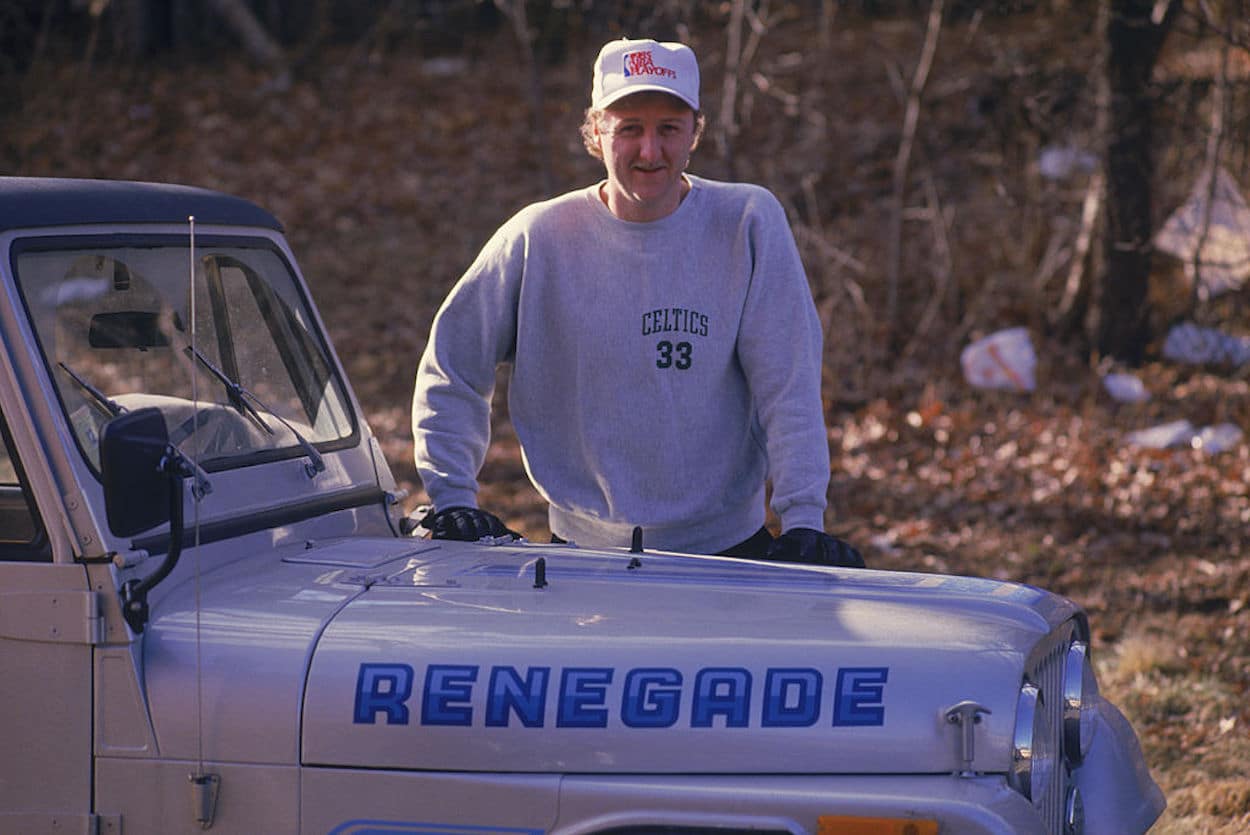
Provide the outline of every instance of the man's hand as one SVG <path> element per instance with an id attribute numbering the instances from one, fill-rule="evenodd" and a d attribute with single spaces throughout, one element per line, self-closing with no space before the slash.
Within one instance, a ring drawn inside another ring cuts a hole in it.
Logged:
<path id="1" fill-rule="evenodd" d="M 478 508 L 464 507 L 451 507 L 427 515 L 420 524 L 431 531 L 431 538 L 460 541 L 476 541 L 488 537 L 510 536 L 517 539 L 521 538 L 519 534 L 507 528 L 499 518 L 488 512 Z"/>
<path id="2" fill-rule="evenodd" d="M 785 532 L 770 545 L 766 559 L 779 561 L 858 568 L 865 568 L 866 564 L 858 550 L 842 540 L 818 530 L 806 528 L 794 528 Z"/>

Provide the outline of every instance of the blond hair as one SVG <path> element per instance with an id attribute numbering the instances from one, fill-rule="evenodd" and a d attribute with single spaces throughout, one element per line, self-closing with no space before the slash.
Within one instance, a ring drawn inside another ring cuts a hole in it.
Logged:
<path id="1" fill-rule="evenodd" d="M 601 121 L 606 109 L 590 107 L 586 109 L 583 122 L 580 128 L 580 132 L 585 149 L 592 157 L 602 160 L 603 155 L 596 138 L 597 129 L 601 126 Z M 694 136 L 692 148 L 698 145 L 706 125 L 706 119 L 702 111 L 694 111 Z"/>

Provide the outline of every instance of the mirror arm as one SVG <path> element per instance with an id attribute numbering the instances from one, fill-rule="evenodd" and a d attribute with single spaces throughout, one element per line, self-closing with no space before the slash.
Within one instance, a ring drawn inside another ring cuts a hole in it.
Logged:
<path id="1" fill-rule="evenodd" d="M 170 545 L 166 557 L 155 571 L 142 579 L 132 579 L 122 585 L 123 614 L 134 633 L 142 633 L 150 614 L 147 598 L 148 591 L 168 576 L 176 567 L 182 551 L 184 519 L 183 504 L 184 493 L 182 477 L 191 473 L 184 472 L 184 462 L 180 453 L 171 446 L 162 460 L 160 469 L 171 481 L 169 505 L 169 527 Z"/>

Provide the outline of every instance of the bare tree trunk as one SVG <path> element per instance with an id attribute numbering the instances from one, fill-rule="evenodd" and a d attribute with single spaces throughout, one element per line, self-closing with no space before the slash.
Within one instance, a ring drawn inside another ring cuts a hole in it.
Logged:
<path id="1" fill-rule="evenodd" d="M 240 39 L 241 44 L 250 56 L 259 63 L 280 73 L 286 72 L 287 67 L 286 55 L 281 45 L 271 37 L 266 29 L 254 15 L 244 0 L 206 0 L 208 8 L 219 16 Z"/>
<path id="2" fill-rule="evenodd" d="M 725 62 L 725 75 L 722 87 L 722 98 L 717 137 L 721 153 L 725 161 L 727 179 L 734 180 L 736 175 L 734 144 L 738 128 L 737 123 L 737 90 L 741 72 L 742 44 L 742 29 L 745 16 L 745 0 L 733 0 L 730 11 L 730 18 L 727 30 L 727 44 Z"/>
<path id="3" fill-rule="evenodd" d="M 1226 130 L 1225 126 L 1228 107 L 1230 41 L 1227 36 L 1221 49 L 1220 64 L 1212 102 L 1211 129 L 1208 139 L 1203 171 L 1203 175 L 1206 186 L 1206 200 L 1202 208 L 1201 218 L 1190 266 L 1192 280 L 1191 297 L 1191 313 L 1197 310 L 1198 303 L 1205 301 L 1207 296 L 1202 279 L 1202 254 L 1210 234 L 1211 218 L 1217 191 L 1218 175 Z M 1200 5 L 1210 25 L 1217 25 L 1206 3 L 1202 1 Z"/>
<path id="4" fill-rule="evenodd" d="M 1181 5 L 1173 1 L 1158 20 L 1151 19 L 1157 0 L 1105 0 L 1111 3 L 1106 33 L 1109 124 L 1104 163 L 1106 179 L 1106 219 L 1103 244 L 1105 271 L 1099 296 L 1096 343 L 1099 354 L 1135 365 L 1141 362 L 1151 336 L 1147 305 L 1147 290 L 1152 258 L 1152 179 L 1153 175 L 1150 76 L 1165 36 Z"/>
<path id="5" fill-rule="evenodd" d="M 819 24 L 820 37 L 819 41 L 822 48 L 827 50 L 832 48 L 834 23 L 838 12 L 838 0 L 821 0 Z"/>
<path id="6" fill-rule="evenodd" d="M 1086 265 L 1094 238 L 1095 229 L 1102 210 L 1104 195 L 1104 174 L 1100 171 L 1095 171 L 1090 178 L 1082 205 L 1081 224 L 1073 250 L 1067 278 L 1061 299 L 1049 322 L 1056 327 L 1075 327 L 1079 325 L 1075 312 L 1088 310 L 1086 306 L 1088 291 L 1083 294 L 1082 289 L 1086 287 Z"/>
<path id="7" fill-rule="evenodd" d="M 38 67 L 41 62 L 49 40 L 49 36 L 52 26 L 52 22 L 56 7 L 55 3 L 46 3 L 40 18 L 40 22 L 31 55 L 28 70 L 32 72 Z"/>
<path id="8" fill-rule="evenodd" d="M 749 3 L 744 0 L 733 0 L 730 9 L 730 18 L 727 28 L 727 41 L 725 63 L 725 76 L 722 85 L 721 109 L 715 133 L 722 157 L 725 161 L 726 178 L 730 180 L 736 179 L 735 141 L 739 131 L 739 89 L 747 69 L 751 64 L 762 40 L 771 25 L 768 0 L 760 0 L 756 3 Z M 744 26 L 750 29 L 744 42 Z"/>
<path id="9" fill-rule="evenodd" d="M 155 42 L 152 23 L 153 9 L 150 0 L 112 0 L 111 9 L 109 3 L 102 4 L 94 3 L 89 6 L 89 11 L 93 18 L 93 41 L 97 34 L 97 22 L 108 9 L 112 17 L 113 43 L 117 51 L 133 60 L 138 60 L 150 52 Z M 92 43 L 92 49 L 97 45 Z"/>
<path id="10" fill-rule="evenodd" d="M 944 0 L 932 0 L 923 48 L 911 81 L 906 104 L 900 144 L 893 171 L 893 199 L 886 253 L 888 261 L 887 274 L 887 321 L 891 337 L 897 323 L 902 241 L 902 218 L 905 205 L 907 182 L 912 151 L 918 126 L 922 96 L 935 55 L 942 24 Z"/>
<path id="11" fill-rule="evenodd" d="M 539 154 L 538 165 L 541 182 L 540 186 L 544 195 L 550 195 L 554 190 L 554 175 L 549 154 L 549 143 L 546 138 L 547 126 L 545 116 L 544 89 L 539 60 L 535 53 L 535 39 L 530 27 L 524 0 L 494 0 L 496 6 L 510 21 L 517 39 L 524 65 L 530 113 L 531 135 L 537 142 L 535 153 Z"/>
<path id="12" fill-rule="evenodd" d="M 906 362 L 925 342 L 926 336 L 937 320 L 947 296 L 955 271 L 953 253 L 949 233 L 949 225 L 936 182 L 930 171 L 925 171 L 924 184 L 928 206 L 926 211 L 932 228 L 934 254 L 932 270 L 935 274 L 934 288 L 929 301 L 913 332 L 899 355 Z"/>

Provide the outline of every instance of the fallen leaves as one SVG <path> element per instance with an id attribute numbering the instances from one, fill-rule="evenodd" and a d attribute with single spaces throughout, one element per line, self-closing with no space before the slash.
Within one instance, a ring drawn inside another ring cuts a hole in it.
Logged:
<path id="1" fill-rule="evenodd" d="M 1241 375 L 1156 363 L 1135 371 L 1153 397 L 1143 403 L 1115 403 L 1072 346 L 1040 342 L 1037 391 L 1023 394 L 970 390 L 959 375 L 958 354 L 969 323 L 996 327 L 1027 319 L 1040 299 L 1021 291 L 1033 270 L 1015 233 L 1023 215 L 997 193 L 1020 185 L 1001 181 L 1008 144 L 957 155 L 971 138 L 958 75 L 942 80 L 931 120 L 948 110 L 950 125 L 929 124 L 939 183 L 951 211 L 953 246 L 968 277 L 962 303 L 926 335 L 916 364 L 900 365 L 876 347 L 872 274 L 897 116 L 888 86 L 877 95 L 845 95 L 884 82 L 873 62 L 829 62 L 797 40 L 783 49 L 787 90 L 796 90 L 807 115 L 795 122 L 762 97 L 737 146 L 745 177 L 774 186 L 784 201 L 805 203 L 796 224 L 829 331 L 826 387 L 831 464 L 829 526 L 863 550 L 872 567 L 985 576 L 1032 583 L 1072 597 L 1089 611 L 1105 691 L 1127 710 L 1173 806 L 1157 832 L 1244 831 L 1250 824 L 1250 786 L 1241 775 L 1250 756 L 1250 449 L 1245 442 L 1215 456 L 1190 448 L 1151 450 L 1125 444 L 1126 433 L 1174 420 L 1250 427 L 1250 384 Z M 490 233 L 512 212 L 539 197 L 537 154 L 551 156 L 561 189 L 590 183 L 602 170 L 581 152 L 576 132 L 587 81 L 579 63 L 547 68 L 548 135 L 534 135 L 525 102 L 496 65 L 470 57 L 450 76 L 428 74 L 421 57 L 395 54 L 366 62 L 332 49 L 280 96 L 263 93 L 264 75 L 230 60 L 211 68 L 106 68 L 82 77 L 74 65 L 48 69 L 37 96 L 0 128 L 0 158 L 11 173 L 165 180 L 214 187 L 252 198 L 281 218 L 363 407 L 411 507 L 425 501 L 412 464 L 408 412 L 413 376 L 435 309 Z M 482 474 L 482 503 L 534 539 L 547 537 L 545 506 L 526 478 L 500 384 L 493 444 Z M 922 254 L 909 253 L 913 297 L 926 303 L 932 290 Z M 910 54 L 903 27 L 871 33 L 872 49 Z M 837 30 L 838 55 L 864 50 L 855 31 Z M 1031 34 L 1053 56 L 1055 39 L 1039 29 Z M 718 161 L 705 148 L 699 159 L 715 177 Z M 767 54 L 780 31 L 762 43 L 761 62 L 781 61 Z M 510 55 L 507 33 L 489 49 Z M 810 182 L 811 205 L 796 195 Z"/>

